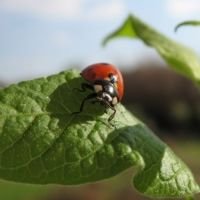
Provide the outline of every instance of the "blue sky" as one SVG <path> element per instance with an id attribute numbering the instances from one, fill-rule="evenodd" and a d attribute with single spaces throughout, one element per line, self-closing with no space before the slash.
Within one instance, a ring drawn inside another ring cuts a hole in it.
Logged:
<path id="1" fill-rule="evenodd" d="M 198 41 L 200 33 L 200 28 L 190 27 L 186 27 L 179 30 L 176 35 L 173 31 L 174 26 L 181 21 L 191 19 L 200 19 L 200 1 L 196 0 L 152 0 L 150 1 L 144 0 L 137 1 L 131 0 L 36 0 L 0 0 L 0 25 L 1 29 L 0 34 L 0 80 L 11 83 L 41 76 L 45 76 L 75 66 L 83 68 L 88 65 L 95 62 L 110 62 L 119 65 L 119 68 L 136 64 L 142 60 L 151 56 L 158 57 L 154 50 L 146 47 L 141 42 L 127 39 L 112 41 L 106 48 L 102 48 L 101 43 L 102 39 L 109 33 L 116 29 L 126 17 L 131 12 L 170 37 L 183 43 L 193 48 L 200 54 L 200 42 Z"/>

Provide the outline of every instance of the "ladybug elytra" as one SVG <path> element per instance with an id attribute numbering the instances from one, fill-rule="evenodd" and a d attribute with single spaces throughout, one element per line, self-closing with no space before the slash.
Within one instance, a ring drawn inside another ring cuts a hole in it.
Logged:
<path id="1" fill-rule="evenodd" d="M 113 111 L 112 115 L 108 118 L 108 121 L 111 121 L 115 115 L 116 112 L 115 105 L 120 102 L 123 96 L 124 90 L 124 85 L 122 76 L 120 71 L 113 65 L 106 63 L 96 63 L 98 64 L 93 64 L 87 67 L 81 72 L 81 76 L 86 80 L 86 82 L 81 84 L 81 90 L 79 91 L 85 91 L 87 88 L 93 92 L 90 94 L 82 101 L 79 112 L 75 113 L 79 113 L 83 111 L 83 108 L 86 101 L 92 99 L 103 104 L 107 107 L 112 109 Z"/>

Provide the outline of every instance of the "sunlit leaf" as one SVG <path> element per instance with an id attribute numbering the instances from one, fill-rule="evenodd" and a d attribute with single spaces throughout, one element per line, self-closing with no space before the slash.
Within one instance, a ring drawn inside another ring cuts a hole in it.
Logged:
<path id="1" fill-rule="evenodd" d="M 169 147 L 157 138 L 146 126 L 133 116 L 121 105 L 117 106 L 117 113 L 111 125 L 107 122 L 109 114 L 104 112 L 104 108 L 101 105 L 88 103 L 85 108 L 83 113 L 79 115 L 72 115 L 71 113 L 78 110 L 82 100 L 87 94 L 79 92 L 73 88 L 78 88 L 83 80 L 76 71 L 67 71 L 59 74 L 44 78 L 19 83 L 0 90 L 0 178 L 13 181 L 40 184 L 48 184 L 52 183 L 57 184 L 71 185 L 80 184 L 102 180 L 113 176 L 133 166 L 137 166 L 137 173 L 133 181 L 136 188 L 141 192 L 147 195 L 155 197 L 178 197 L 189 196 L 200 191 L 194 179 L 192 174 L 185 164 L 178 158 L 174 154 Z"/>

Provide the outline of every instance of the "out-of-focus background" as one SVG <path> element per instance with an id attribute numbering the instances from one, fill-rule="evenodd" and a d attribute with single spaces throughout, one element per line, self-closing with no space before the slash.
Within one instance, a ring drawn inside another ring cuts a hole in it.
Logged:
<path id="1" fill-rule="evenodd" d="M 102 48 L 101 43 L 103 38 L 119 26 L 129 13 L 133 13 L 168 36 L 191 47 L 200 54 L 200 44 L 199 40 L 200 28 L 188 27 L 182 28 L 175 34 L 172 29 L 179 22 L 190 19 L 200 20 L 200 0 L 154 0 L 150 1 L 142 0 L 138 1 L 126 0 L 56 0 L 0 0 L 0 86 L 3 87 L 20 81 L 48 75 L 70 68 L 77 68 L 81 69 L 90 64 L 97 62 L 109 62 L 118 66 L 124 75 L 125 83 L 125 95 L 123 102 L 133 113 L 141 119 L 181 157 L 191 168 L 198 182 L 200 183 L 200 91 L 193 83 L 182 76 L 168 69 L 166 65 L 154 50 L 145 46 L 139 41 L 124 39 L 113 41 L 106 48 Z M 130 169 L 118 176 L 104 182 L 75 187 L 48 186 L 44 187 L 4 182 L 0 182 L 0 199 L 13 200 L 92 200 L 149 199 L 143 197 L 134 190 L 131 183 L 131 179 L 134 169 Z"/>

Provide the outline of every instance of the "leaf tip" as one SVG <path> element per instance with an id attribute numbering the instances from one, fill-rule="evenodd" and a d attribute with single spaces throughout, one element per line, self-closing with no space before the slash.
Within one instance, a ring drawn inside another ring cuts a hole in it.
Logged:
<path id="1" fill-rule="evenodd" d="M 101 45 L 103 48 L 106 47 L 107 44 L 109 39 L 108 40 L 108 36 L 104 38 L 101 44 Z"/>
<path id="2" fill-rule="evenodd" d="M 180 24 L 179 24 L 175 26 L 174 31 L 176 34 L 180 26 Z"/>

